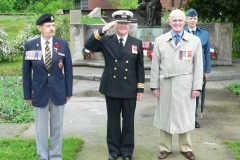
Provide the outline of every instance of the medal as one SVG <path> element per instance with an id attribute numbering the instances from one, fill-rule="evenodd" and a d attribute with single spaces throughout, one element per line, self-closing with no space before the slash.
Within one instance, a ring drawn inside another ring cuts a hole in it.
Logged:
<path id="1" fill-rule="evenodd" d="M 59 59 L 59 61 L 58 65 L 59 69 L 62 69 L 63 68 L 63 64 L 62 59 Z"/>
<path id="2" fill-rule="evenodd" d="M 137 47 L 136 45 L 132 45 L 132 53 L 134 54 L 138 54 Z"/>
<path id="3" fill-rule="evenodd" d="M 182 60 L 182 55 L 183 57 L 182 52 L 183 51 L 180 51 L 179 54 L 179 59 Z"/>
<path id="4" fill-rule="evenodd" d="M 188 51 L 188 59 L 189 61 L 192 60 L 192 51 Z"/>

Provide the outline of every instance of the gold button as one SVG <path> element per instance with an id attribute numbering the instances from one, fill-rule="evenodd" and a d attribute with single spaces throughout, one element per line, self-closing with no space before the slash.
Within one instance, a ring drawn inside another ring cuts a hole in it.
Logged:
<path id="1" fill-rule="evenodd" d="M 50 76 L 50 74 L 47 75 Z"/>
<path id="2" fill-rule="evenodd" d="M 128 63 L 128 61 L 125 62 Z"/>
<path id="3" fill-rule="evenodd" d="M 117 70 L 116 66 L 114 69 L 115 70 Z"/>
<path id="4" fill-rule="evenodd" d="M 127 79 L 127 77 L 124 77 L 124 79 Z"/>
<path id="5" fill-rule="evenodd" d="M 113 77 L 114 78 L 116 78 L 115 74 Z"/>
<path id="6" fill-rule="evenodd" d="M 125 71 L 128 71 L 128 69 L 125 69 Z"/>
<path id="7" fill-rule="evenodd" d="M 118 62 L 118 60 L 115 60 L 115 62 Z"/>

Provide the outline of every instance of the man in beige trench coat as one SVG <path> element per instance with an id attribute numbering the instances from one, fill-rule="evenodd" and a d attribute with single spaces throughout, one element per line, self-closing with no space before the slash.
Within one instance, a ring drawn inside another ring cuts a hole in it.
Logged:
<path id="1" fill-rule="evenodd" d="M 201 42 L 199 38 L 183 30 L 185 23 L 185 14 L 180 10 L 175 10 L 170 13 L 169 23 L 172 29 L 168 32 L 156 38 L 154 44 L 153 58 L 152 61 L 150 83 L 150 87 L 154 96 L 158 98 L 153 125 L 160 129 L 159 145 L 160 151 L 158 158 L 163 159 L 167 158 L 168 154 L 172 152 L 172 134 L 179 134 L 179 145 L 181 153 L 184 154 L 187 159 L 194 160 L 195 156 L 192 151 L 192 145 L 189 131 L 193 130 L 195 127 L 194 119 L 195 121 L 195 106 L 196 102 L 195 98 L 200 95 L 203 80 L 202 75 L 203 71 L 202 52 Z"/>

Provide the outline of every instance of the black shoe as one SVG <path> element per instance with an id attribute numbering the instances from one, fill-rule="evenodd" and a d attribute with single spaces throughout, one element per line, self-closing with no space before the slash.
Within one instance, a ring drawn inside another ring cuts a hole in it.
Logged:
<path id="1" fill-rule="evenodd" d="M 195 122 L 195 128 L 200 128 L 200 124 L 196 121 Z"/>
<path id="2" fill-rule="evenodd" d="M 132 157 L 130 156 L 126 156 L 122 159 L 125 160 L 132 160 Z"/>
<path id="3" fill-rule="evenodd" d="M 109 156 L 108 160 L 117 160 L 118 156 L 116 155 L 109 155 Z"/>

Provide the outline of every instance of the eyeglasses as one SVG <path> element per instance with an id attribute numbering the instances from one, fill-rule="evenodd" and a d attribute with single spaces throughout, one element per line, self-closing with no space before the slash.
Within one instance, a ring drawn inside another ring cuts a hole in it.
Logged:
<path id="1" fill-rule="evenodd" d="M 126 26 L 130 24 L 129 22 L 117 22 L 118 25 L 121 25 Z"/>

